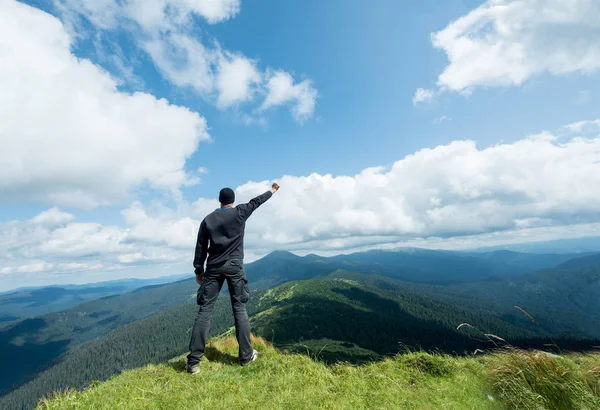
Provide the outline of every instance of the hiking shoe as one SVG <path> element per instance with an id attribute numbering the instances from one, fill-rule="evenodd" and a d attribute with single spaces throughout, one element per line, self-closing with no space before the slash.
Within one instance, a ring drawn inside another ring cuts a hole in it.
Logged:
<path id="1" fill-rule="evenodd" d="M 200 372 L 200 368 L 199 364 L 191 365 L 187 364 L 186 366 L 186 370 L 190 375 L 194 375 L 199 373 Z"/>
<path id="2" fill-rule="evenodd" d="M 244 363 L 241 363 L 242 366 L 245 366 L 253 362 L 258 358 L 259 352 L 255 350 L 253 350 L 253 352 L 252 356 L 250 360 Z"/>

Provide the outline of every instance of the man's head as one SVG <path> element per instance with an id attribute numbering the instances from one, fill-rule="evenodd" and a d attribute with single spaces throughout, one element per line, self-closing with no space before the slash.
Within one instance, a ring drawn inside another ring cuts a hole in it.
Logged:
<path id="1" fill-rule="evenodd" d="M 222 207 L 226 205 L 230 205 L 234 203 L 235 201 L 235 195 L 234 191 L 230 188 L 222 188 L 219 194 L 219 200 L 221 204 Z"/>

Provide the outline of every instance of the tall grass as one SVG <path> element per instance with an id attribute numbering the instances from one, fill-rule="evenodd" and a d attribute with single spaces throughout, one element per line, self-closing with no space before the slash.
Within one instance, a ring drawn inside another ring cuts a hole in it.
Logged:
<path id="1" fill-rule="evenodd" d="M 559 355 L 536 350 L 528 351 L 517 349 L 501 337 L 485 333 L 466 322 L 457 327 L 457 331 L 465 327 L 483 338 L 482 342 L 491 342 L 496 349 L 482 359 L 486 364 L 486 375 L 496 396 L 510 409 L 527 410 L 600 410 L 600 354 L 573 354 L 565 355 L 554 339 L 550 338 Z M 521 307 L 514 306 L 536 325 L 541 327 L 534 317 Z"/>
<path id="2" fill-rule="evenodd" d="M 253 344 L 261 353 L 257 362 L 241 369 L 237 360 L 237 343 L 232 336 L 212 341 L 207 347 L 206 358 L 201 364 L 201 374 L 191 377 L 184 372 L 185 358 L 181 357 L 162 365 L 153 365 L 121 374 L 104 383 L 94 383 L 83 392 L 66 390 L 41 401 L 39 409 L 200 409 L 209 408 L 322 409 L 442 409 L 590 410 L 600 410 L 600 354 L 575 354 L 557 355 L 536 351 L 523 351 L 508 346 L 476 357 L 459 357 L 421 352 L 411 352 L 357 366 L 341 363 L 331 366 L 302 355 L 281 353 L 261 338 L 253 338 Z"/>
<path id="3" fill-rule="evenodd" d="M 486 371 L 495 395 L 511 409 L 536 410 L 593 410 L 600 409 L 600 355 L 592 355 L 560 356 L 537 351 L 526 351 L 514 349 L 508 349 L 504 351 L 497 351 L 486 358 Z"/>

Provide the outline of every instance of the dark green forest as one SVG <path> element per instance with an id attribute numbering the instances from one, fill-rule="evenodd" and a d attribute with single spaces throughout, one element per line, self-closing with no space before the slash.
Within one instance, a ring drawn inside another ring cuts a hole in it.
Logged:
<path id="1" fill-rule="evenodd" d="M 0 372 L 0 394 L 4 394 L 10 387 L 49 366 L 61 354 L 86 341 L 103 336 L 119 327 L 175 306 L 179 306 L 195 299 L 195 291 L 192 279 L 187 281 L 141 288 L 129 293 L 107 297 L 85 303 L 73 308 L 25 320 L 0 331 L 0 360 L 11 372 Z"/>

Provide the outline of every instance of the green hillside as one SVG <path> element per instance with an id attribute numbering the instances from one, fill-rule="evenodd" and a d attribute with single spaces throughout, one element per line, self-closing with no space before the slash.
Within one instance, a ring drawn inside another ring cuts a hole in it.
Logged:
<path id="1" fill-rule="evenodd" d="M 189 342 L 189 332 L 198 308 L 195 303 L 188 303 L 182 306 L 175 307 L 121 327 L 101 338 L 88 341 L 75 347 L 57 358 L 53 365 L 37 374 L 34 378 L 0 398 L 0 409 L 29 409 L 34 407 L 40 397 L 50 391 L 62 389 L 66 387 L 83 388 L 93 380 L 105 380 L 115 374 L 151 363 L 160 363 L 180 354 L 186 350 Z M 218 335 L 228 330 L 234 323 L 228 298 L 220 298 L 215 307 L 213 319 L 212 335 Z"/>
<path id="2" fill-rule="evenodd" d="M 368 277 L 378 274 L 396 280 L 403 278 L 410 281 L 392 286 L 394 293 L 403 294 L 402 298 L 390 294 L 389 286 L 377 289 L 388 293 L 384 297 L 395 299 L 407 309 L 419 315 L 425 312 L 436 321 L 448 319 L 444 324 L 448 327 L 456 326 L 455 321 L 465 318 L 501 332 L 507 337 L 527 337 L 554 334 L 600 337 L 600 324 L 596 312 L 600 295 L 589 277 L 581 278 L 578 272 L 569 275 L 574 280 L 562 281 L 563 269 L 549 269 L 541 272 L 530 286 L 532 274 L 514 277 L 535 267 L 552 266 L 574 255 L 530 255 L 502 252 L 470 254 L 464 253 L 408 249 L 399 252 L 373 251 L 326 258 L 311 255 L 300 257 L 287 252 L 275 252 L 247 266 L 248 279 L 253 289 L 266 288 L 291 281 L 326 277 L 336 271 L 356 270 L 364 274 L 358 282 L 365 283 Z M 167 285 L 148 287 L 124 294 L 87 302 L 73 308 L 22 321 L 0 330 L 0 361 L 14 371 L 0 373 L 0 394 L 5 394 L 21 386 L 54 364 L 64 361 L 64 356 L 82 343 L 101 338 L 110 332 L 128 324 L 178 306 L 182 306 L 194 300 L 195 282 L 191 279 Z M 514 305 L 527 302 L 543 326 L 532 326 L 528 319 L 514 310 Z M 576 259 L 569 269 L 583 269 L 592 262 L 592 274 L 600 271 L 593 263 L 594 257 Z M 414 334 L 411 343 L 422 346 L 420 334 Z M 447 284 L 483 278 L 489 278 L 484 281 L 464 282 L 459 285 Z M 420 284 L 417 282 L 446 283 L 446 286 Z M 477 321 L 477 317 L 490 317 L 491 322 Z M 385 282 L 375 278 L 375 285 Z M 445 338 L 437 337 L 438 341 L 446 342 Z M 371 352 L 364 357 L 373 357 Z M 304 336 L 304 344 L 309 343 Z M 450 340 L 449 345 L 456 345 Z"/>
<path id="3" fill-rule="evenodd" d="M 405 299 L 422 298 L 432 299 L 451 306 L 456 309 L 490 315 L 520 328 L 527 328 L 542 335 L 564 338 L 600 338 L 600 317 L 597 313 L 600 309 L 600 256 L 596 255 L 593 259 L 583 259 L 592 264 L 581 266 L 575 265 L 576 260 L 573 261 L 574 266 L 542 270 L 515 278 L 492 279 L 484 281 L 443 286 L 400 282 L 374 275 L 366 275 L 344 271 L 335 271 L 327 277 L 339 277 L 357 281 L 367 286 L 385 291 L 393 297 L 401 296 Z M 519 305 L 536 318 L 539 325 L 533 323 L 514 307 Z M 512 339 L 512 335 L 504 334 Z"/>
<path id="4" fill-rule="evenodd" d="M 5 394 L 11 387 L 26 380 L 32 375 L 48 367 L 57 357 L 82 343 L 105 335 L 115 329 L 173 307 L 182 305 L 194 300 L 195 287 L 193 279 L 164 285 L 156 285 L 135 290 L 131 292 L 90 301 L 69 309 L 21 321 L 0 331 L 0 361 L 5 367 L 14 369 L 10 372 L 0 372 L 0 394 Z"/>
<path id="5" fill-rule="evenodd" d="M 485 356 L 461 358 L 414 352 L 359 366 L 340 363 L 332 367 L 307 356 L 279 352 L 262 339 L 254 339 L 254 345 L 261 353 L 257 362 L 241 369 L 236 360 L 237 344 L 232 337 L 214 341 L 207 349 L 206 359 L 202 363 L 200 375 L 190 376 L 184 372 L 185 357 L 180 357 L 167 363 L 128 371 L 103 383 L 96 383 L 82 392 L 68 390 L 41 401 L 38 409 L 220 409 L 246 408 L 293 409 L 473 409 L 533 409 L 563 410 L 594 409 L 600 407 L 600 355 L 574 355 L 553 357 L 542 353 L 510 350 Z"/>
<path id="6" fill-rule="evenodd" d="M 599 345 L 600 319 L 596 313 L 600 307 L 598 256 L 587 256 L 569 262 L 560 267 L 521 276 L 442 286 L 399 281 L 383 276 L 338 270 L 321 272 L 316 279 L 292 282 L 264 291 L 254 291 L 248 307 L 253 331 L 281 348 L 300 353 L 316 354 L 328 364 L 342 360 L 358 364 L 380 359 L 408 349 L 463 354 L 495 346 L 483 333 L 498 335 L 518 347 L 553 349 L 549 345 L 557 342 L 562 349 L 583 351 Z M 67 387 L 83 388 L 92 380 L 104 380 L 117 373 L 151 363 L 159 363 L 185 351 L 197 306 L 193 302 L 197 286 L 190 280 L 172 284 L 141 289 L 132 293 L 86 303 L 76 308 L 25 321 L 0 333 L 1 359 L 12 372 L 2 372 L 5 390 L 0 402 L 0 408 L 30 408 L 46 392 Z M 233 325 L 228 298 L 222 297 L 217 304 L 213 325 L 219 334 Z M 287 261 L 289 269 L 302 267 L 305 259 L 286 253 L 271 255 Z M 536 318 L 535 323 L 514 306 L 522 306 Z M 457 325 L 467 322 L 480 330 L 465 327 L 457 330 Z M 362 258 L 370 255 L 355 254 L 352 258 Z M 12 389 L 7 386 L 20 380 Z M 515 255 L 500 255 L 506 259 Z"/>
<path id="7" fill-rule="evenodd" d="M 393 356 L 399 352 L 422 350 L 467 355 L 478 349 L 488 350 L 495 345 L 481 333 L 498 335 L 519 346 L 529 346 L 541 348 L 550 341 L 548 332 L 512 307 L 513 317 L 501 308 L 494 309 L 483 301 L 438 293 L 436 287 L 398 282 L 388 278 L 337 270 L 325 279 L 291 282 L 266 291 L 253 291 L 248 308 L 253 332 L 283 349 L 318 357 L 326 363 L 345 361 L 358 364 Z M 84 388 L 91 380 L 105 380 L 115 374 L 150 363 L 163 362 L 186 351 L 191 327 L 197 307 L 194 303 L 188 303 L 150 316 L 117 329 L 104 337 L 83 343 L 59 357 L 53 366 L 37 374 L 35 378 L 0 399 L 0 405 L 10 409 L 29 408 L 46 392 L 67 387 Z M 228 297 L 220 297 L 217 303 L 213 320 L 213 336 L 228 331 L 233 323 Z M 592 341 L 583 341 L 581 346 L 570 340 L 556 339 L 562 348 L 588 349 L 600 343 Z M 477 327 L 479 332 L 467 326 L 457 330 L 458 325 L 465 322 Z"/>
<path id="8" fill-rule="evenodd" d="M 405 348 L 432 350 L 461 353 L 483 347 L 481 343 L 471 337 L 470 333 L 455 330 L 460 323 L 468 322 L 485 332 L 520 338 L 543 336 L 542 332 L 525 322 L 526 326 L 518 327 L 504 321 L 492 312 L 478 311 L 440 301 L 422 294 L 407 292 L 383 291 L 358 280 L 369 280 L 374 276 L 342 272 L 353 276 L 353 280 L 339 278 L 293 282 L 268 290 L 258 302 L 252 320 L 253 331 L 279 345 L 297 344 L 297 351 L 307 350 L 303 345 L 312 344 L 312 340 L 329 339 L 352 344 L 379 354 L 393 354 Z"/>
<path id="9" fill-rule="evenodd" d="M 513 316 L 516 312 L 513 307 L 518 304 L 538 319 L 541 327 L 560 337 L 581 336 L 592 338 L 600 338 L 600 278 L 600 254 L 572 260 L 556 268 L 542 270 L 515 278 L 491 280 L 477 283 L 467 283 L 444 287 L 420 287 L 428 294 L 435 293 L 436 297 L 454 300 L 461 299 L 468 303 L 484 303 L 500 312 L 504 309 L 507 316 L 512 308 Z"/>

